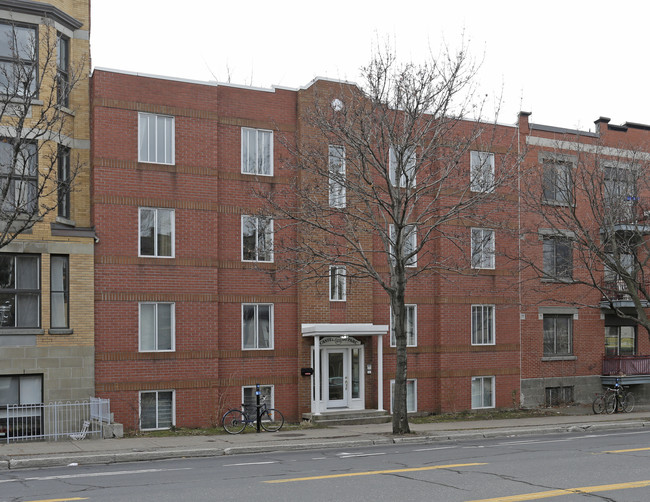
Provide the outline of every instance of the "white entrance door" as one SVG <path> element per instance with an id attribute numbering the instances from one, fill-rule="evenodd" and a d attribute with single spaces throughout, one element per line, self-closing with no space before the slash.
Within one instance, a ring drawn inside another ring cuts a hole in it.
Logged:
<path id="1" fill-rule="evenodd" d="M 319 374 L 313 376 L 319 379 L 319 391 L 318 398 L 319 402 L 316 407 L 312 400 L 312 410 L 316 409 L 319 413 L 329 409 L 364 409 L 365 400 L 364 395 L 364 374 L 362 370 L 364 362 L 363 355 L 363 344 L 354 338 L 326 337 L 319 348 Z"/>
<path id="2" fill-rule="evenodd" d="M 327 408 L 344 408 L 349 406 L 350 388 L 350 349 L 344 348 L 342 349 L 326 349 L 324 353 L 325 357 L 324 371 L 323 372 L 324 380 L 323 385 Z"/>

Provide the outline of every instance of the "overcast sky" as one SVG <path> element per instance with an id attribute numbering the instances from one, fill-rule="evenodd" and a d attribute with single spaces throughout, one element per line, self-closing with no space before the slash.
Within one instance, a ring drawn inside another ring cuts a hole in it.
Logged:
<path id="1" fill-rule="evenodd" d="M 91 43 L 93 66 L 205 81 L 212 80 L 269 88 L 273 85 L 300 89 L 317 76 L 359 81 L 359 68 L 368 62 L 377 41 L 390 37 L 399 57 L 422 62 L 431 48 L 436 54 L 443 43 L 456 47 L 464 36 L 475 59 L 482 61 L 480 80 L 481 91 L 493 102 L 504 90 L 499 122 L 514 123 L 519 109 L 532 112 L 531 122 L 592 131 L 598 116 L 610 117 L 615 125 L 630 122 L 650 124 L 649 78 L 650 2 L 633 0 L 615 2 L 599 0 L 491 1 L 457 0 L 453 2 L 438 0 L 330 0 L 323 2 L 288 0 L 262 1 L 182 0 L 92 0 Z"/>

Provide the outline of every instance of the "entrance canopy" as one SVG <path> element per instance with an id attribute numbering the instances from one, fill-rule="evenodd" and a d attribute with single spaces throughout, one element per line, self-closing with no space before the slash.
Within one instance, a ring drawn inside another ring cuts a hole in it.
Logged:
<path id="1" fill-rule="evenodd" d="M 378 336 L 388 334 L 388 325 L 379 325 L 358 323 L 356 324 L 301 324 L 302 337 L 327 336 L 349 336 L 353 337 L 364 336 Z"/>
<path id="2" fill-rule="evenodd" d="M 333 346 L 332 342 L 341 341 L 358 342 L 357 337 L 370 336 L 377 336 L 377 395 L 378 409 L 382 411 L 383 399 L 383 349 L 382 337 L 388 333 L 389 326 L 364 323 L 334 324 L 325 323 L 321 324 L 301 324 L 302 337 L 313 337 L 313 362 L 314 372 L 312 376 L 312 413 L 320 415 L 322 406 L 330 408 L 347 408 L 354 407 L 365 408 L 365 399 L 363 394 L 365 374 L 371 374 L 371 365 L 364 366 L 363 357 L 363 347 L 357 348 L 353 343 Z"/>

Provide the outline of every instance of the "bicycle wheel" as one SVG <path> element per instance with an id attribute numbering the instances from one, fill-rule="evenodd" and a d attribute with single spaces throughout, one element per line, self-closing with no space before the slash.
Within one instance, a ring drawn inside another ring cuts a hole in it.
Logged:
<path id="1" fill-rule="evenodd" d="M 263 412 L 260 418 L 261 427 L 266 431 L 270 432 L 274 432 L 280 430 L 284 423 L 284 418 L 281 412 L 275 409 L 268 409 Z"/>
<path id="2" fill-rule="evenodd" d="M 617 403 L 617 397 L 616 393 L 611 393 L 605 397 L 605 411 L 607 414 L 611 414 L 615 412 L 616 411 Z"/>
<path id="3" fill-rule="evenodd" d="M 597 395 L 593 401 L 592 406 L 592 407 L 594 414 L 600 414 L 604 413 L 605 409 L 605 399 L 603 395 Z"/>
<path id="4" fill-rule="evenodd" d="M 628 413 L 633 411 L 635 404 L 635 395 L 630 392 L 626 393 L 621 401 L 621 410 Z"/>
<path id="5" fill-rule="evenodd" d="M 237 434 L 242 432 L 245 427 L 246 423 L 246 417 L 241 411 L 236 409 L 232 409 L 226 413 L 223 417 L 222 421 L 222 425 L 226 432 L 233 434 Z"/>

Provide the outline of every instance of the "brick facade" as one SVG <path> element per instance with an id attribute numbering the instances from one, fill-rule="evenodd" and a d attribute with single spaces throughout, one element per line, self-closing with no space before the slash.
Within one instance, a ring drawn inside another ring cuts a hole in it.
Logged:
<path id="1" fill-rule="evenodd" d="M 64 117 L 61 131 L 53 131 L 52 139 L 40 138 L 38 166 L 48 165 L 47 154 L 59 145 L 69 147 L 72 167 L 77 173 L 70 199 L 70 210 L 66 217 L 58 216 L 56 210 L 48 213 L 32 228 L 1 249 L 0 253 L 9 253 L 21 256 L 27 254 L 38 257 L 38 325 L 25 328 L 4 325 L 0 330 L 0 381 L 14 389 L 30 378 L 30 393 L 21 391 L 18 399 L 14 394 L 2 396 L 18 404 L 87 399 L 94 394 L 94 233 L 91 228 L 90 201 L 90 178 L 89 81 L 88 77 L 90 60 L 89 39 L 90 10 L 89 1 L 61 0 L 52 2 L 0 2 L 0 18 L 6 26 L 14 23 L 33 28 L 38 35 L 38 68 L 42 69 L 47 56 L 46 43 L 58 40 L 57 35 L 69 39 L 69 56 L 68 69 L 71 75 L 79 72 L 82 77 L 71 90 L 67 105 L 60 110 Z M 69 327 L 52 328 L 50 274 L 53 255 L 62 255 L 69 259 L 68 276 Z M 36 120 L 47 105 L 55 86 L 46 76 L 40 81 L 39 100 L 32 103 L 30 120 Z M 56 205 L 56 190 L 45 193 L 41 200 L 42 205 Z M 11 131 L 12 116 L 4 115 L 3 124 Z M 56 60 L 56 51 L 49 54 Z M 35 399 L 40 392 L 40 400 Z"/>
<path id="2" fill-rule="evenodd" d="M 158 421 L 189 427 L 217 424 L 224 411 L 245 399 L 243 388 L 260 384 L 273 387 L 273 403 L 292 422 L 314 409 L 315 378 L 301 375 L 301 368 L 313 368 L 316 337 L 308 334 L 306 326 L 346 326 L 359 333 L 349 342 L 322 334 L 323 365 L 339 343 L 346 357 L 357 358 L 360 408 L 390 410 L 390 383 L 395 371 L 395 350 L 389 343 L 390 308 L 386 293 L 372 280 L 350 282 L 345 302 L 329 301 L 327 280 L 301 281 L 290 272 L 288 287 L 279 287 L 280 265 L 274 261 L 250 262 L 242 259 L 242 215 L 252 215 L 263 206 L 254 190 L 286 190 L 293 181 L 290 146 L 299 141 L 314 141 L 306 112 L 315 99 L 345 90 L 347 84 L 318 79 L 300 90 L 267 90 L 98 70 L 92 76 L 93 218 L 99 239 L 95 257 L 96 386 L 98 395 L 109 398 L 117 420 L 132 428 L 160 428 Z M 495 267 L 425 275 L 409 282 L 405 303 L 417 305 L 417 345 L 408 349 L 408 380 L 414 380 L 416 413 L 434 413 L 477 408 L 473 400 L 473 381 L 486 392 L 487 407 L 537 406 L 555 402 L 555 388 L 578 401 L 588 401 L 601 384 L 605 312 L 599 308 L 599 295 L 585 286 L 545 282 L 534 274 L 524 258 L 542 263 L 540 213 L 523 203 L 516 176 L 474 210 L 493 217 L 496 247 Z M 488 126 L 489 147 L 476 140 L 469 149 L 493 153 L 497 175 L 516 168 L 532 194 L 541 191 L 540 158 L 552 154 L 568 155 L 588 144 L 615 147 L 645 139 L 648 127 L 608 128 L 601 124 L 599 133 L 584 133 L 530 124 L 526 113 L 515 126 Z M 155 162 L 139 160 L 139 114 L 174 117 L 174 161 Z M 174 212 L 173 253 L 160 258 L 139 254 L 139 212 L 143 208 Z M 143 304 L 173 304 L 174 345 L 163 350 L 141 350 L 140 339 L 149 326 L 141 314 Z M 272 132 L 273 172 L 260 175 L 243 174 L 242 143 L 246 128 Z M 243 312 L 246 305 L 273 306 L 273 347 L 254 350 L 244 349 Z M 557 314 L 572 318 L 571 354 L 553 358 L 544 353 L 544 317 Z M 447 231 L 458 235 L 466 250 L 460 250 L 447 239 L 431 243 L 432 251 L 442 256 L 469 255 L 472 223 L 459 219 L 448 223 Z M 494 343 L 472 343 L 472 312 L 485 308 L 495 316 Z M 470 153 L 462 156 L 463 179 L 470 180 Z M 383 336 L 364 334 L 360 326 L 384 327 Z M 649 353 L 647 337 L 638 336 L 637 354 Z M 155 421 L 142 426 L 143 413 L 156 412 Z"/>

